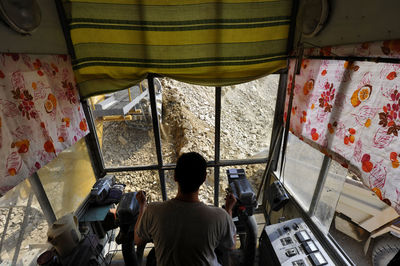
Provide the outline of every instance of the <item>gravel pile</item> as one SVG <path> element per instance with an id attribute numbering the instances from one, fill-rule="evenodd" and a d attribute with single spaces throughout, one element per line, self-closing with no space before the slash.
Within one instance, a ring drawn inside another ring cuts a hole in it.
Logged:
<path id="1" fill-rule="evenodd" d="M 10 200 L 10 207 L 7 207 L 4 203 L 0 208 L 0 224 L 1 240 L 0 265 L 14 265 L 13 260 L 17 259 L 16 265 L 36 265 L 37 256 L 47 249 L 49 245 L 47 243 L 47 235 L 48 225 L 35 198 L 31 204 L 26 205 L 27 203 L 21 190 L 17 190 L 10 193 L 14 193 L 13 198 L 18 197 L 18 203 L 14 200 Z M 25 225 L 23 238 L 20 235 L 24 223 Z M 18 250 L 18 258 L 13 258 Z"/>
<path id="2" fill-rule="evenodd" d="M 255 81 L 240 85 L 224 87 L 222 89 L 221 138 L 221 159 L 243 159 L 266 154 L 269 146 L 279 76 L 271 75 Z M 180 82 L 166 78 L 161 79 L 163 91 L 163 110 L 161 128 L 163 155 L 163 163 L 175 163 L 178 155 L 184 152 L 195 151 L 200 153 L 208 160 L 214 160 L 215 88 L 211 87 L 197 86 Z M 103 130 L 103 155 L 107 167 L 156 164 L 155 148 L 152 130 L 145 130 L 137 128 L 134 121 L 124 121 L 120 122 L 105 122 Z M 127 184 L 127 191 L 146 190 L 151 200 L 161 200 L 159 180 L 157 171 L 150 172 L 145 172 L 116 173 L 118 181 Z M 213 172 L 210 168 L 206 184 L 200 188 L 200 196 L 203 201 L 212 204 L 214 187 Z M 246 167 L 246 172 L 256 190 L 265 166 L 256 165 Z M 176 185 L 173 180 L 173 171 L 167 171 L 166 178 L 168 197 L 173 197 L 176 192 Z M 225 168 L 221 168 L 220 192 L 224 190 L 227 185 L 225 178 Z M 225 196 L 221 192 L 221 199 Z"/>

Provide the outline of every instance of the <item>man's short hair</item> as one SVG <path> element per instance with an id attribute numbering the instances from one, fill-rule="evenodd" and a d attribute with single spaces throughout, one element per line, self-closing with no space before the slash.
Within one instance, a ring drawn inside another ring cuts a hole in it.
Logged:
<path id="1" fill-rule="evenodd" d="M 185 153 L 181 155 L 178 159 L 175 171 L 175 179 L 179 184 L 182 193 L 189 193 L 196 192 L 205 180 L 206 176 L 206 170 L 207 164 L 205 159 L 199 154 L 195 152 L 188 152 L 190 153 Z"/>

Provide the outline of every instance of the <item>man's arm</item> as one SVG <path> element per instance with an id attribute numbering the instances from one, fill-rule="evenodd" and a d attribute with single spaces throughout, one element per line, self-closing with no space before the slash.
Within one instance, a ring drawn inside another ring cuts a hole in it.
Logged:
<path id="1" fill-rule="evenodd" d="M 136 195 L 136 199 L 138 200 L 139 206 L 139 213 L 138 218 L 135 225 L 134 232 L 134 241 L 136 245 L 139 245 L 144 244 L 144 241 L 138 236 L 137 231 L 141 220 L 143 215 L 147 207 L 147 203 L 144 191 L 139 191 Z"/>
<path id="2" fill-rule="evenodd" d="M 225 199 L 225 209 L 232 218 L 232 212 L 233 208 L 235 205 L 237 201 L 235 197 L 232 193 L 231 193 L 227 194 L 227 195 Z"/>
<path id="3" fill-rule="evenodd" d="M 237 201 L 235 197 L 232 193 L 228 193 L 225 199 L 225 209 L 230 216 L 231 220 L 232 218 L 232 211 Z M 232 237 L 234 241 L 234 245 L 230 248 L 232 249 L 235 249 L 236 247 L 236 235 L 235 233 Z"/>

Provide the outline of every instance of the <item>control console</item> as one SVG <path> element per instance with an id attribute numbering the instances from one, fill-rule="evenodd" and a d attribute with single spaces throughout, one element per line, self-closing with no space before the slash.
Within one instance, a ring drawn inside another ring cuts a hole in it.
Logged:
<path id="1" fill-rule="evenodd" d="M 274 265 L 297 266 L 312 266 L 335 265 L 311 231 L 301 218 L 297 218 L 280 223 L 267 226 L 264 228 L 260 238 L 260 265 Z"/>

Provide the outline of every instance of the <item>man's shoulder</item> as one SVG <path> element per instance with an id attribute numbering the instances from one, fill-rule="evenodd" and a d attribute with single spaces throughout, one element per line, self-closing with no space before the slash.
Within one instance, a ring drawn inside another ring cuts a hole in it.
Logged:
<path id="1" fill-rule="evenodd" d="M 216 217 L 221 217 L 221 219 L 224 219 L 230 217 L 228 213 L 223 209 L 219 207 L 203 204 L 203 208 L 205 208 L 205 210 Z"/>
<path id="2" fill-rule="evenodd" d="M 224 219 L 230 217 L 228 213 L 223 209 L 219 207 L 214 206 L 205 204 L 200 202 L 194 204 L 190 204 L 172 199 L 167 201 L 159 202 L 153 202 L 148 204 L 148 210 L 150 210 L 154 213 L 161 212 L 174 209 L 177 210 L 187 209 L 196 210 L 196 212 L 201 212 L 205 214 L 203 215 L 208 215 L 213 217 L 214 219 L 218 217 L 222 219 Z"/>

